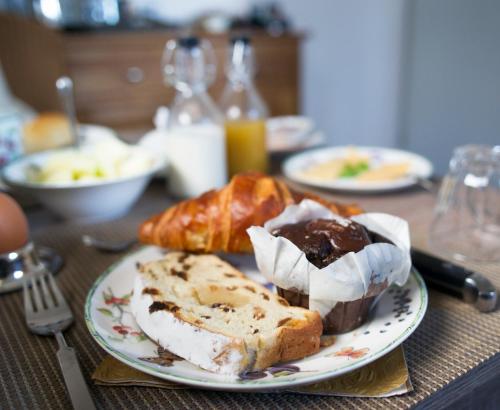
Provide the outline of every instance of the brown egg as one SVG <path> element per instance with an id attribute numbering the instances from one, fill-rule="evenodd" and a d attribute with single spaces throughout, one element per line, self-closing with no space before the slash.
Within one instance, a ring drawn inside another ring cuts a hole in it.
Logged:
<path id="1" fill-rule="evenodd" d="M 21 208 L 9 195 L 0 192 L 0 254 L 16 250 L 25 245 L 28 241 L 29 233 L 27 220 L 25 215 Z"/>

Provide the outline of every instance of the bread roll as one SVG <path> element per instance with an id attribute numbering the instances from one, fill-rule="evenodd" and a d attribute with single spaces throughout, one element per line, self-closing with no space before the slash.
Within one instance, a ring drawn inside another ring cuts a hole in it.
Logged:
<path id="1" fill-rule="evenodd" d="M 65 146 L 73 143 L 69 120 L 63 114 L 57 113 L 42 113 L 37 117 L 24 125 L 23 134 L 23 142 L 24 150 L 27 154 Z"/>

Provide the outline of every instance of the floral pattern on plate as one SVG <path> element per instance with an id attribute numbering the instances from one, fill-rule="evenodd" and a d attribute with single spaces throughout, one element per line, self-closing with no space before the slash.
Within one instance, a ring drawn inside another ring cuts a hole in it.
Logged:
<path id="1" fill-rule="evenodd" d="M 96 310 L 108 318 L 113 324 L 111 328 L 114 332 L 114 334 L 108 336 L 109 339 L 116 341 L 123 341 L 132 339 L 136 342 L 142 342 L 148 340 L 148 338 L 136 324 L 131 312 L 127 309 L 133 292 L 131 291 L 119 297 L 115 296 L 112 289 L 109 287 L 101 293 L 106 307 L 100 307 Z M 133 319 L 127 321 L 126 318 L 128 316 Z M 126 324 L 131 322 L 131 325 Z"/>
<path id="2" fill-rule="evenodd" d="M 427 291 L 419 274 L 413 271 L 406 285 L 401 288 L 393 287 L 383 294 L 366 323 L 353 331 L 336 336 L 334 344 L 322 348 L 315 354 L 300 360 L 275 365 L 261 371 L 247 373 L 237 377 L 211 373 L 160 349 L 140 331 L 129 309 L 129 303 L 135 275 L 137 271 L 136 264 L 158 259 L 163 256 L 164 250 L 148 246 L 126 256 L 108 269 L 97 280 L 88 295 L 85 307 L 85 318 L 90 332 L 103 349 L 125 364 L 152 375 L 172 381 L 200 387 L 238 391 L 262 391 L 313 383 L 349 372 L 365 365 L 388 353 L 404 341 L 416 328 L 424 316 L 427 305 Z M 252 258 L 230 255 L 231 263 L 237 263 L 240 270 L 257 282 L 266 283 L 259 273 Z"/>

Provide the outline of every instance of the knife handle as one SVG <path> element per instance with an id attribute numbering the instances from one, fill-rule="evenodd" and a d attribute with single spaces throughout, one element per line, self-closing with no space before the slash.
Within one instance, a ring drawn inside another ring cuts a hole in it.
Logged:
<path id="1" fill-rule="evenodd" d="M 468 303 L 475 304 L 476 308 L 482 312 L 489 312 L 495 310 L 497 301 L 497 292 L 495 288 L 488 279 L 480 274 L 467 269 L 418 250 L 412 248 L 411 252 L 412 262 L 415 267 L 422 275 L 427 284 L 445 292 L 461 298 Z"/>
<path id="2" fill-rule="evenodd" d="M 415 249 L 412 249 L 411 254 L 413 264 L 423 277 L 427 283 L 454 295 L 459 297 L 463 297 L 463 291 L 467 278 L 474 273 L 464 268 Z"/>

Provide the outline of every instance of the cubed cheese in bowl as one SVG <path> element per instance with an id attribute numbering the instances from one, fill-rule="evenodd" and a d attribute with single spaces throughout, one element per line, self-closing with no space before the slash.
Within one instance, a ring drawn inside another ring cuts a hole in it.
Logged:
<path id="1" fill-rule="evenodd" d="M 2 180 L 15 191 L 19 191 L 36 197 L 44 206 L 65 219 L 80 222 L 96 222 L 118 218 L 126 214 L 143 192 L 154 174 L 165 166 L 165 162 L 161 160 L 146 148 L 126 144 L 118 140 L 106 140 L 78 148 L 72 147 L 46 151 L 26 156 L 13 162 L 3 169 Z"/>

